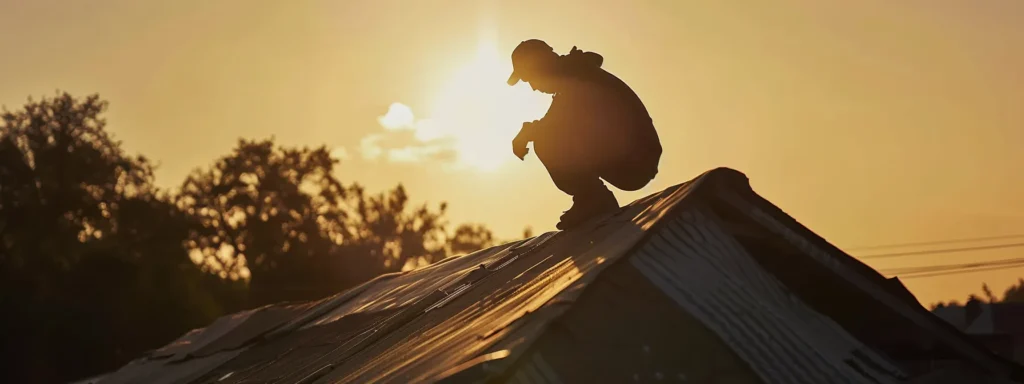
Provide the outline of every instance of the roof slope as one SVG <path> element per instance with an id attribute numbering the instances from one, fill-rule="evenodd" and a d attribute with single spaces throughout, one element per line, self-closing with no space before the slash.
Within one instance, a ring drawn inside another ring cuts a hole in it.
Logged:
<path id="1" fill-rule="evenodd" d="M 659 299 L 683 309 L 660 316 L 694 324 L 682 340 L 705 339 L 736 367 L 729 372 L 750 372 L 742 382 L 816 382 L 820 379 L 851 377 L 884 382 L 911 374 L 887 344 L 895 337 L 881 336 L 866 327 L 895 329 L 894 334 L 914 336 L 900 345 L 902 351 L 926 341 L 950 349 L 952 354 L 995 375 L 1005 376 L 1019 368 L 991 354 L 907 298 L 893 283 L 824 241 L 754 193 L 741 172 L 720 168 L 635 202 L 614 214 L 568 232 L 555 232 L 453 258 L 410 272 L 386 275 L 345 292 L 310 304 L 269 306 L 223 318 L 109 375 L 103 382 L 191 382 L 252 383 L 476 381 L 497 378 L 532 381 L 557 381 L 573 370 L 562 362 L 552 368 L 551 352 L 567 345 L 554 329 L 603 310 L 594 298 L 607 282 L 634 276 L 630 281 L 645 281 L 650 287 L 635 286 L 636 292 L 658 292 Z M 636 304 L 627 320 L 605 310 L 608 323 L 630 324 L 643 320 L 669 328 L 655 317 L 641 314 L 664 306 Z M 882 314 L 861 318 L 832 303 L 822 291 Z M 581 333 L 594 340 L 612 340 L 614 335 L 590 329 Z M 625 296 L 617 301 L 624 308 L 633 305 Z M 905 354 L 918 359 L 922 352 L 913 349 Z M 671 350 L 671 343 L 651 344 Z"/>

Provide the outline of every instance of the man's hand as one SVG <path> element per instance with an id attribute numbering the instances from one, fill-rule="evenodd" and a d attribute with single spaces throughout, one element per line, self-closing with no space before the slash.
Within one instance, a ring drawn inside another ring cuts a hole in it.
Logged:
<path id="1" fill-rule="evenodd" d="M 533 122 L 525 122 L 517 135 L 512 142 L 513 152 L 520 160 L 524 160 L 529 151 L 527 146 L 530 141 L 531 134 Z"/>
<path id="2" fill-rule="evenodd" d="M 527 147 L 528 141 L 521 138 L 521 135 L 517 135 L 517 137 L 513 140 L 512 144 L 513 148 L 512 147 L 513 152 L 520 160 L 524 160 L 526 155 L 529 153 L 529 148 Z"/>

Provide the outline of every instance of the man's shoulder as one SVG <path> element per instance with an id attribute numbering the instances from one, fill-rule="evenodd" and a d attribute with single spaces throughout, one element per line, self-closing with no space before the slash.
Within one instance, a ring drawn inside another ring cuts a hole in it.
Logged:
<path id="1" fill-rule="evenodd" d="M 572 99 L 578 96 L 592 95 L 594 92 L 603 93 L 610 93 L 628 97 L 636 95 L 629 86 L 617 76 L 602 68 L 592 68 L 588 70 L 577 74 L 570 79 L 570 86 L 566 87 L 564 94 L 571 95 Z"/>

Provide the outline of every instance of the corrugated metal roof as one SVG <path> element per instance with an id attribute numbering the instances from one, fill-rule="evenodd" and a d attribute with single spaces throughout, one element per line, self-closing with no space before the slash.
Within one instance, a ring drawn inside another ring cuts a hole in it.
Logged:
<path id="1" fill-rule="evenodd" d="M 630 260 L 633 265 L 684 308 L 718 334 L 768 382 L 803 383 L 891 383 L 908 377 L 900 369 L 851 336 L 830 319 L 814 311 L 788 292 L 783 284 L 761 268 L 739 243 L 717 224 L 710 212 L 697 208 L 683 212 L 643 245 Z"/>
<path id="2" fill-rule="evenodd" d="M 475 267 L 461 278 L 423 297 L 423 302 L 406 306 L 410 318 L 399 318 L 379 325 L 372 333 L 384 336 L 371 342 L 355 343 L 331 356 L 326 356 L 321 364 L 336 364 L 335 368 L 318 382 L 420 382 L 441 379 L 448 370 L 479 356 L 507 350 L 506 358 L 489 362 L 491 369 L 498 372 L 519 356 L 550 320 L 565 310 L 588 283 L 594 280 L 599 272 L 629 251 L 645 234 L 644 229 L 648 228 L 686 196 L 693 184 L 685 184 L 626 207 L 616 215 L 578 230 L 542 236 L 536 248 L 530 248 L 531 243 L 503 251 L 506 255 L 481 253 L 474 256 L 486 260 L 464 264 Z"/>
<path id="3" fill-rule="evenodd" d="M 107 376 L 100 379 L 99 384 L 134 384 L 138 383 L 161 384 L 189 383 L 195 381 L 208 372 L 238 356 L 243 350 L 219 352 L 209 356 L 189 358 L 181 361 L 173 361 L 169 358 L 147 358 L 134 361 Z"/>
<path id="4" fill-rule="evenodd" d="M 224 316 L 218 319 L 208 327 L 192 330 L 166 346 L 151 352 L 145 356 L 100 379 L 99 383 L 179 383 L 197 379 L 204 374 L 237 356 L 245 345 L 302 313 L 311 309 L 317 302 L 301 304 L 284 304 L 272 305 Z"/>
<path id="5" fill-rule="evenodd" d="M 231 361 L 205 374 L 203 381 L 230 383 L 258 382 L 262 381 L 295 382 L 321 376 L 323 381 L 416 381 L 437 379 L 449 369 L 486 353 L 506 350 L 511 352 L 493 365 L 507 364 L 515 359 L 550 319 L 558 315 L 605 266 L 623 255 L 644 236 L 645 232 L 684 198 L 693 186 L 702 182 L 699 178 L 626 206 L 615 215 L 571 232 L 547 233 L 536 238 L 450 259 L 425 268 L 381 279 L 356 289 L 358 294 L 344 293 L 320 302 L 311 310 L 316 316 L 302 315 L 303 323 L 291 322 L 288 327 L 296 330 L 286 333 L 276 332 L 277 339 L 246 350 Z M 253 315 L 247 312 L 223 318 L 208 328 L 182 338 L 188 340 L 206 337 L 216 339 L 226 334 L 231 325 Z M 330 327 L 349 317 L 370 317 L 372 322 Z M 164 349 L 163 354 L 181 354 L 194 349 L 181 349 L 175 345 Z M 330 329 L 347 337 L 309 336 Z M 295 360 L 288 364 L 269 364 L 269 362 Z M 387 313 L 379 318 L 372 318 L 374 313 Z M 267 359 L 250 358 L 258 353 Z M 276 354 L 267 346 L 276 345 Z"/>
<path id="6" fill-rule="evenodd" d="M 534 376 L 532 372 L 544 372 L 548 380 L 569 383 L 689 382 L 694 383 L 764 383 L 743 359 L 716 333 L 674 301 L 630 263 L 620 262 L 612 265 L 580 295 L 568 310 L 549 324 L 546 331 L 534 341 L 529 353 L 521 358 L 519 366 L 505 373 L 503 379 L 521 382 Z M 638 256 L 633 252 L 630 261 Z"/>
<path id="7" fill-rule="evenodd" d="M 450 258 L 429 266 L 396 276 L 385 283 L 375 284 L 366 288 L 361 294 L 348 300 L 323 316 L 309 322 L 305 328 L 321 325 L 337 320 L 346 314 L 377 311 L 408 306 L 433 292 L 454 282 L 462 279 L 480 265 L 491 265 L 496 260 L 509 255 L 509 250 L 521 246 L 529 246 L 547 240 L 553 234 L 549 233 L 527 241 L 516 242 L 480 251 L 468 256 Z"/>
<path id="8" fill-rule="evenodd" d="M 835 275 L 862 291 L 867 293 L 895 314 L 912 322 L 918 327 L 928 332 L 969 360 L 1003 376 L 1010 375 L 1024 379 L 1024 368 L 996 355 L 982 345 L 972 340 L 949 323 L 929 312 L 922 306 L 908 304 L 900 292 L 894 292 L 890 282 L 882 275 L 865 264 L 837 248 L 752 191 L 749 187 L 739 188 L 719 185 L 717 194 L 721 199 L 745 212 L 750 219 L 769 229 L 777 236 L 801 251 L 806 256 L 828 269 Z"/>
<path id="9" fill-rule="evenodd" d="M 1001 333 L 1024 336 L 1024 303 L 998 303 L 991 304 L 993 313 L 993 328 L 995 333 Z"/>
<path id="10" fill-rule="evenodd" d="M 690 266 L 681 260 L 696 247 L 711 247 L 720 252 L 728 241 L 708 241 L 707 234 L 665 218 L 678 218 L 679 208 L 702 203 L 696 196 L 712 197 L 727 188 L 747 188 L 745 176 L 730 169 L 716 169 L 688 182 L 632 203 L 616 213 L 572 231 L 552 233 L 454 258 L 410 272 L 384 276 L 327 299 L 291 307 L 287 317 L 249 311 L 225 318 L 111 375 L 111 382 L 127 382 L 160 377 L 166 382 L 261 383 L 401 382 L 462 381 L 470 371 L 474 380 L 513 373 L 511 380 L 558 381 L 557 369 L 539 354 L 527 352 L 548 326 L 565 312 L 606 268 L 625 256 L 636 255 L 633 262 L 682 307 L 716 331 L 767 383 L 799 378 L 803 383 L 849 375 L 866 375 L 884 382 L 891 367 L 825 318 L 798 304 L 764 272 L 749 265 L 734 248 L 721 260 L 706 259 Z M 784 239 L 798 243 L 822 263 L 845 263 L 801 242 L 802 227 L 772 221 Z M 874 364 L 866 374 L 861 366 L 851 368 L 847 361 L 866 362 Z M 693 236 L 689 241 L 667 240 L 663 233 Z M 190 368 L 189 374 L 157 375 L 156 371 L 182 372 Z M 261 315 L 262 319 L 245 328 L 242 324 Z M 646 244 L 641 252 L 634 252 L 639 244 Z M 876 285 L 865 288 L 885 292 Z M 701 274 L 690 268 L 701 265 Z M 755 216 L 763 211 L 748 209 Z M 701 188 L 706 183 L 717 188 Z"/>

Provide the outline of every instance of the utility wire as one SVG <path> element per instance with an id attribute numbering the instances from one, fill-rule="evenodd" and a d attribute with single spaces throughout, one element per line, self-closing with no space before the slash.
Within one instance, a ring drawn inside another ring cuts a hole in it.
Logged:
<path id="1" fill-rule="evenodd" d="M 882 275 L 896 276 L 902 279 L 924 278 L 999 270 L 1024 268 L 1024 257 L 1004 259 L 955 264 L 933 265 L 883 269 L 878 270 Z M 1019 242 L 952 248 L 946 248 L 912 251 L 896 252 L 857 256 L 858 259 L 873 259 L 962 252 L 966 252 L 1024 247 L 1024 242 Z M 974 242 L 994 240 L 1024 238 L 1024 233 L 1015 235 L 1010 235 L 917 242 L 851 248 L 851 250 L 859 250 L 882 249 L 949 244 Z"/>
<path id="2" fill-rule="evenodd" d="M 901 275 L 896 277 L 902 280 L 917 278 L 923 278 L 950 275 L 962 274 L 986 271 L 1024 268 L 1024 263 L 1021 264 L 1004 266 L 995 266 L 962 270 L 943 271 L 928 273 L 916 274 L 905 276 Z"/>
<path id="3" fill-rule="evenodd" d="M 1007 235 L 983 237 L 940 240 L 917 242 L 902 243 L 882 245 L 856 247 L 845 249 L 848 251 L 859 251 L 885 249 L 937 245 L 986 241 L 1024 238 L 1024 234 L 1016 234 L 1012 235 Z"/>
<path id="4" fill-rule="evenodd" d="M 861 256 L 857 256 L 858 259 L 865 259 L 886 258 L 910 256 L 947 253 L 967 252 L 984 250 L 1009 248 L 1024 247 L 1024 243 L 1009 243 L 1007 244 L 1002 244 L 979 246 L 955 248 L 935 249 L 930 250 L 914 251 L 901 252 L 877 254 Z"/>
<path id="5" fill-rule="evenodd" d="M 884 274 L 910 274 L 931 272 L 966 269 L 984 267 L 1024 264 L 1024 257 L 1007 259 L 983 261 L 968 263 L 937 265 L 910 267 L 884 269 L 880 270 Z"/>

